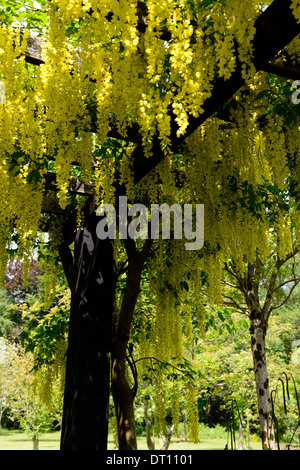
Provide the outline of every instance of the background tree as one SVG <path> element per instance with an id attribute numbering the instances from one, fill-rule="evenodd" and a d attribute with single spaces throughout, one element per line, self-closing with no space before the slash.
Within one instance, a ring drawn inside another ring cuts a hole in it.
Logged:
<path id="1" fill-rule="evenodd" d="M 10 263 L 8 264 L 5 277 L 5 288 L 8 296 L 14 304 L 22 303 L 26 301 L 30 295 L 35 296 L 41 291 L 42 279 L 42 266 L 38 264 L 37 260 L 33 258 L 29 262 L 29 266 L 25 266 L 21 261 L 15 259 Z"/>
<path id="2" fill-rule="evenodd" d="M 277 350 L 279 355 L 284 361 L 288 363 L 291 359 L 293 350 L 293 345 L 297 346 L 297 340 L 299 337 L 299 285 L 294 290 L 292 295 L 282 307 L 276 312 L 273 313 L 278 316 L 279 327 L 278 334 L 274 337 L 270 338 L 270 346 L 272 345 L 275 351 Z M 281 347 L 276 348 L 276 341 L 279 339 L 282 345 Z M 285 325 L 290 326 L 289 331 L 285 330 Z"/>
<path id="3" fill-rule="evenodd" d="M 284 304 L 288 299 L 300 280 L 295 259 L 291 266 L 291 274 L 283 280 L 280 277 L 280 270 L 288 261 L 296 256 L 298 250 L 296 249 L 288 254 L 284 259 L 280 259 L 279 255 L 275 253 L 272 260 L 263 267 L 258 257 L 256 264 L 249 264 L 248 269 L 246 273 L 239 273 L 233 262 L 229 262 L 226 266 L 226 270 L 231 276 L 234 283 L 230 283 L 231 288 L 238 289 L 242 294 L 244 304 L 239 304 L 238 301 L 229 295 L 227 303 L 231 305 L 235 305 L 238 310 L 249 316 L 252 351 L 257 393 L 258 407 L 260 415 L 262 440 L 264 448 L 275 447 L 275 434 L 271 424 L 268 424 L 271 411 L 271 399 L 269 389 L 269 382 L 266 364 L 266 349 L 265 340 L 267 332 L 269 320 L 272 311 Z M 286 285 L 289 285 L 287 292 L 280 293 L 282 297 L 278 304 L 276 301 L 276 293 Z M 262 288 L 265 288 L 265 296 L 261 292 Z"/>
<path id="4" fill-rule="evenodd" d="M 19 350 L 10 366 L 10 380 L 7 384 L 7 396 L 10 406 L 10 412 L 19 423 L 22 429 L 31 436 L 33 443 L 33 450 L 38 450 L 39 442 L 39 438 L 42 433 L 53 429 L 54 424 L 59 418 L 60 401 L 56 392 L 56 400 L 52 401 L 50 409 L 40 398 L 37 392 L 35 383 L 36 377 L 30 373 L 33 366 L 32 355 L 28 354 L 25 355 L 23 351 Z"/>
<path id="5" fill-rule="evenodd" d="M 44 290 L 42 276 L 42 266 L 38 264 L 37 259 L 31 259 L 28 267 L 24 267 L 23 263 L 15 259 L 10 263 L 8 264 L 4 282 L 3 295 L 6 299 L 6 315 L 9 319 L 9 327 L 5 333 L 13 337 L 15 341 L 19 341 L 19 337 L 22 329 L 23 323 L 20 305 L 25 302 L 30 303 L 30 299 L 36 298 L 38 294 L 42 294 Z"/>
<path id="6" fill-rule="evenodd" d="M 15 345 L 10 343 L 6 338 L 0 337 L 0 428 L 4 424 L 3 419 L 7 410 L 9 410 L 10 405 L 8 397 L 8 385 L 11 379 L 11 363 L 15 360 L 16 356 L 16 349 Z"/>
<path id="7" fill-rule="evenodd" d="M 6 293 L 5 289 L 1 289 L 0 292 L 0 335 L 1 337 L 6 336 L 10 333 L 14 325 L 13 317 L 12 313 L 13 309 L 9 300 Z"/>
<path id="8" fill-rule="evenodd" d="M 60 384 L 60 392 L 63 393 L 65 376 L 68 330 L 70 304 L 70 290 L 63 285 L 57 287 L 57 294 L 50 307 L 48 306 L 43 298 L 30 305 L 22 305 L 22 313 L 24 324 L 20 339 L 26 353 L 31 355 L 33 363 L 33 371 L 35 372 L 38 392 L 44 404 L 50 406 L 56 397 L 53 391 L 57 389 L 57 384 Z"/>

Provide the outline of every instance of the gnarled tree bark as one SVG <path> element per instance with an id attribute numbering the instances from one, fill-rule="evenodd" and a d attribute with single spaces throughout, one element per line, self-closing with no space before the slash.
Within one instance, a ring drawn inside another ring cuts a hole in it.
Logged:
<path id="1" fill-rule="evenodd" d="M 274 429 L 272 417 L 272 412 L 269 388 L 269 384 L 266 360 L 265 351 L 265 338 L 267 327 L 263 320 L 263 316 L 261 311 L 253 310 L 250 314 L 250 319 L 251 325 L 250 329 L 254 371 L 256 388 L 260 427 L 262 446 L 263 450 L 275 450 L 276 446 Z"/>

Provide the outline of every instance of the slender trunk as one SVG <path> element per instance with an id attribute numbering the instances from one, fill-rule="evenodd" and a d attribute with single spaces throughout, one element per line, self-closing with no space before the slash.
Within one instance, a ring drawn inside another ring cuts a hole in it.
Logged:
<path id="1" fill-rule="evenodd" d="M 116 358 L 113 363 L 113 377 L 115 376 L 113 383 L 113 396 L 117 419 L 118 431 L 118 438 L 119 450 L 137 450 L 136 428 L 135 424 L 134 407 L 133 407 L 135 395 L 124 377 L 123 368 L 120 364 L 116 364 Z M 115 371 L 118 367 L 118 372 Z"/>
<path id="2" fill-rule="evenodd" d="M 239 437 L 238 450 L 242 450 L 244 449 L 243 440 L 243 426 L 241 422 L 239 422 Z"/>
<path id="3" fill-rule="evenodd" d="M 129 260 L 129 266 L 127 278 L 126 288 L 120 312 L 117 333 L 112 352 L 112 391 L 114 402 L 118 426 L 118 432 L 119 450 L 137 450 L 135 422 L 133 406 L 136 390 L 130 387 L 126 378 L 126 365 L 127 349 L 134 309 L 140 289 L 140 283 L 142 266 L 132 265 Z"/>
<path id="4" fill-rule="evenodd" d="M 148 416 L 148 406 L 149 396 L 146 396 L 145 399 L 144 411 L 144 415 L 146 427 L 146 434 L 147 446 L 149 450 L 155 450 L 155 445 L 151 437 L 151 424 L 150 420 Z"/>
<path id="5" fill-rule="evenodd" d="M 0 397 L 0 430 L 2 426 L 2 415 L 3 411 L 2 402 L 2 397 Z"/>
<path id="6" fill-rule="evenodd" d="M 99 240 L 96 235 L 96 225 L 99 220 L 94 213 L 93 200 L 89 212 L 86 216 L 84 229 L 77 232 L 74 244 L 74 252 L 72 256 L 66 241 L 61 248 L 61 257 L 68 280 L 71 292 L 71 304 L 64 401 L 61 440 L 61 450 L 107 450 L 109 395 L 111 334 L 111 324 L 113 305 L 113 250 L 110 240 Z"/>
<path id="7" fill-rule="evenodd" d="M 171 438 L 174 432 L 175 428 L 174 424 L 173 424 L 169 432 L 166 432 L 165 437 L 165 441 L 163 445 L 161 450 L 168 450 L 169 447 L 171 442 Z"/>
<path id="8" fill-rule="evenodd" d="M 149 254 L 152 245 L 152 241 L 146 240 L 142 253 L 137 251 L 133 240 L 129 239 L 124 241 L 128 257 L 128 270 L 126 283 L 126 287 L 119 315 L 116 338 L 113 344 L 112 353 L 112 390 L 118 426 L 118 432 L 119 450 L 137 450 L 135 421 L 133 404 L 137 390 L 137 379 L 134 365 L 131 361 L 131 369 L 134 375 L 134 384 L 132 388 L 128 383 L 126 377 L 126 372 L 127 348 L 135 306 L 140 290 L 141 276 L 144 264 Z"/>
<path id="9" fill-rule="evenodd" d="M 184 432 L 185 440 L 187 443 L 188 439 L 187 426 L 186 420 L 186 416 L 184 412 L 183 414 L 183 418 L 184 428 Z"/>
<path id="10" fill-rule="evenodd" d="M 250 426 L 249 419 L 247 416 L 247 438 L 248 446 L 248 450 L 251 450 L 250 437 Z"/>
<path id="11" fill-rule="evenodd" d="M 39 440 L 37 435 L 34 435 L 32 441 L 33 439 L 33 450 L 39 450 Z"/>
<path id="12" fill-rule="evenodd" d="M 272 419 L 270 395 L 269 390 L 269 385 L 265 354 L 265 340 L 266 328 L 261 319 L 262 315 L 259 311 L 257 315 L 253 313 L 250 315 L 251 325 L 250 329 L 252 350 L 257 396 L 262 444 L 263 450 L 275 450 L 276 444 Z"/>

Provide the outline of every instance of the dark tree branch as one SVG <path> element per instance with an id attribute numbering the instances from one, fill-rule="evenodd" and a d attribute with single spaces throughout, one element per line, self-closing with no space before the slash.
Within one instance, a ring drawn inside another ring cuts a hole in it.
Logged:
<path id="1" fill-rule="evenodd" d="M 181 369 L 168 362 L 167 362 L 160 360 L 153 356 L 146 356 L 148 357 L 143 357 L 136 360 L 135 359 L 135 363 L 136 363 L 142 360 L 153 360 L 159 363 L 172 367 L 173 369 L 177 370 L 182 373 L 185 373 L 185 370 L 183 369 Z"/>
<path id="2" fill-rule="evenodd" d="M 60 245 L 59 250 L 60 260 L 61 260 L 63 267 L 67 280 L 70 289 L 72 293 L 72 291 L 74 287 L 73 268 L 73 256 L 70 249 L 69 245 L 64 242 Z"/>
<path id="3" fill-rule="evenodd" d="M 295 277 L 292 279 L 290 279 L 282 283 L 275 288 L 274 291 L 275 292 L 279 289 L 286 285 L 291 283 L 292 282 L 300 282 L 300 278 L 295 278 Z"/>
<path id="4" fill-rule="evenodd" d="M 300 33 L 300 25 L 295 18 L 291 9 L 291 0 L 274 0 L 270 6 L 258 17 L 255 24 L 256 32 L 253 43 L 254 53 L 254 64 L 257 69 L 261 70 L 285 47 Z"/>
<path id="5" fill-rule="evenodd" d="M 296 279 L 292 287 L 290 289 L 288 294 L 282 302 L 276 305 L 270 307 L 270 312 L 283 306 L 289 299 L 292 293 L 296 286 L 300 283 L 300 279 Z"/>
<path id="6" fill-rule="evenodd" d="M 247 314 L 248 310 L 246 307 L 242 307 L 232 296 L 230 296 L 223 294 L 223 298 L 230 300 L 228 301 L 224 300 L 223 304 L 229 307 L 232 307 L 240 311 L 241 311 L 242 314 Z"/>
<path id="7" fill-rule="evenodd" d="M 300 64 L 297 64 L 293 66 L 291 66 L 281 63 L 268 63 L 261 67 L 261 70 L 265 72 L 269 73 L 286 78 L 294 80 L 300 79 Z"/>
<path id="8" fill-rule="evenodd" d="M 270 280 L 268 284 L 267 293 L 262 310 L 265 321 L 267 322 L 271 312 L 271 303 L 273 299 L 275 288 L 276 290 L 276 283 L 278 275 L 278 274 L 281 268 L 285 263 L 296 255 L 299 251 L 299 247 L 296 247 L 296 248 L 287 254 L 284 259 L 278 258 L 278 259 L 274 268 L 271 275 Z"/>
<path id="9" fill-rule="evenodd" d="M 133 376 L 134 384 L 132 388 L 131 387 L 131 391 L 134 397 L 135 397 L 138 389 L 138 378 L 136 366 L 134 359 L 133 359 L 131 351 L 129 349 L 129 352 L 127 356 L 126 355 L 126 360 L 129 365 L 130 368 Z"/>

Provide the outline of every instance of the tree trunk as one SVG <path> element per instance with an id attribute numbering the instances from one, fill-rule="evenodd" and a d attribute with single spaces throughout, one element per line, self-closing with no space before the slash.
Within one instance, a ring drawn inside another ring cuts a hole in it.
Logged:
<path id="1" fill-rule="evenodd" d="M 248 446 L 248 450 L 251 450 L 250 437 L 250 426 L 249 419 L 247 416 L 247 438 Z"/>
<path id="2" fill-rule="evenodd" d="M 173 424 L 169 432 L 166 432 L 165 437 L 165 441 L 163 445 L 161 450 L 168 450 L 169 446 L 171 442 L 171 438 L 174 432 L 175 428 L 174 424 Z"/>
<path id="3" fill-rule="evenodd" d="M 242 450 L 244 449 L 243 440 L 243 427 L 241 422 L 239 422 L 239 435 L 238 450 Z"/>
<path id="4" fill-rule="evenodd" d="M 134 383 L 133 388 L 127 383 L 126 372 L 127 349 L 133 316 L 136 303 L 140 290 L 141 276 L 144 264 L 149 254 L 152 244 L 152 240 L 146 240 L 142 252 L 137 251 L 133 240 L 129 239 L 124 241 L 128 257 L 128 270 L 125 291 L 121 306 L 116 334 L 116 338 L 113 344 L 112 353 L 112 391 L 117 419 L 119 450 L 137 450 L 135 421 L 133 405 L 137 389 L 137 380 L 135 368 L 133 363 L 129 363 L 134 376 Z"/>
<path id="5" fill-rule="evenodd" d="M 261 319 L 262 317 L 262 312 L 252 312 L 250 316 L 251 325 L 250 330 L 254 369 L 256 386 L 261 435 L 263 450 L 275 450 L 276 445 L 272 418 L 272 414 L 268 379 L 265 352 L 265 336 L 267 327 L 263 323 Z"/>
<path id="6" fill-rule="evenodd" d="M 85 225 L 82 231 L 76 233 L 74 245 L 74 255 L 70 252 L 67 240 L 61 247 L 61 257 L 71 291 L 71 304 L 66 372 L 61 441 L 61 450 L 107 450 L 109 395 L 110 367 L 111 335 L 111 326 L 113 306 L 113 253 L 112 244 L 109 239 L 99 240 L 96 235 L 96 226 L 100 219 L 94 212 L 93 200 L 85 217 Z"/>
<path id="7" fill-rule="evenodd" d="M 125 365 L 118 363 L 117 359 L 114 357 L 113 366 L 113 395 L 115 408 L 116 412 L 118 432 L 118 438 L 119 450 L 137 450 L 136 429 L 133 403 L 134 404 L 135 395 L 124 377 Z"/>
<path id="8" fill-rule="evenodd" d="M 145 398 L 144 411 L 144 416 L 146 427 L 146 436 L 147 446 L 149 450 L 155 450 L 155 445 L 151 437 L 151 423 L 148 414 L 148 406 L 149 396 L 146 396 Z"/>
<path id="9" fill-rule="evenodd" d="M 39 439 L 37 435 L 34 435 L 33 440 L 32 438 L 33 444 L 33 450 L 39 450 Z"/>
<path id="10" fill-rule="evenodd" d="M 183 417 L 184 431 L 185 441 L 188 442 L 188 438 L 187 427 L 186 417 L 185 413 L 183 413 Z"/>
<path id="11" fill-rule="evenodd" d="M 134 309 L 140 289 L 140 283 L 142 266 L 138 267 L 132 264 L 129 259 L 129 265 L 125 292 L 120 312 L 116 339 L 114 342 L 112 354 L 112 391 L 116 413 L 118 429 L 118 434 L 119 450 L 137 450 L 135 422 L 133 406 L 136 391 L 129 386 L 126 377 L 126 365 L 127 349 Z"/>

